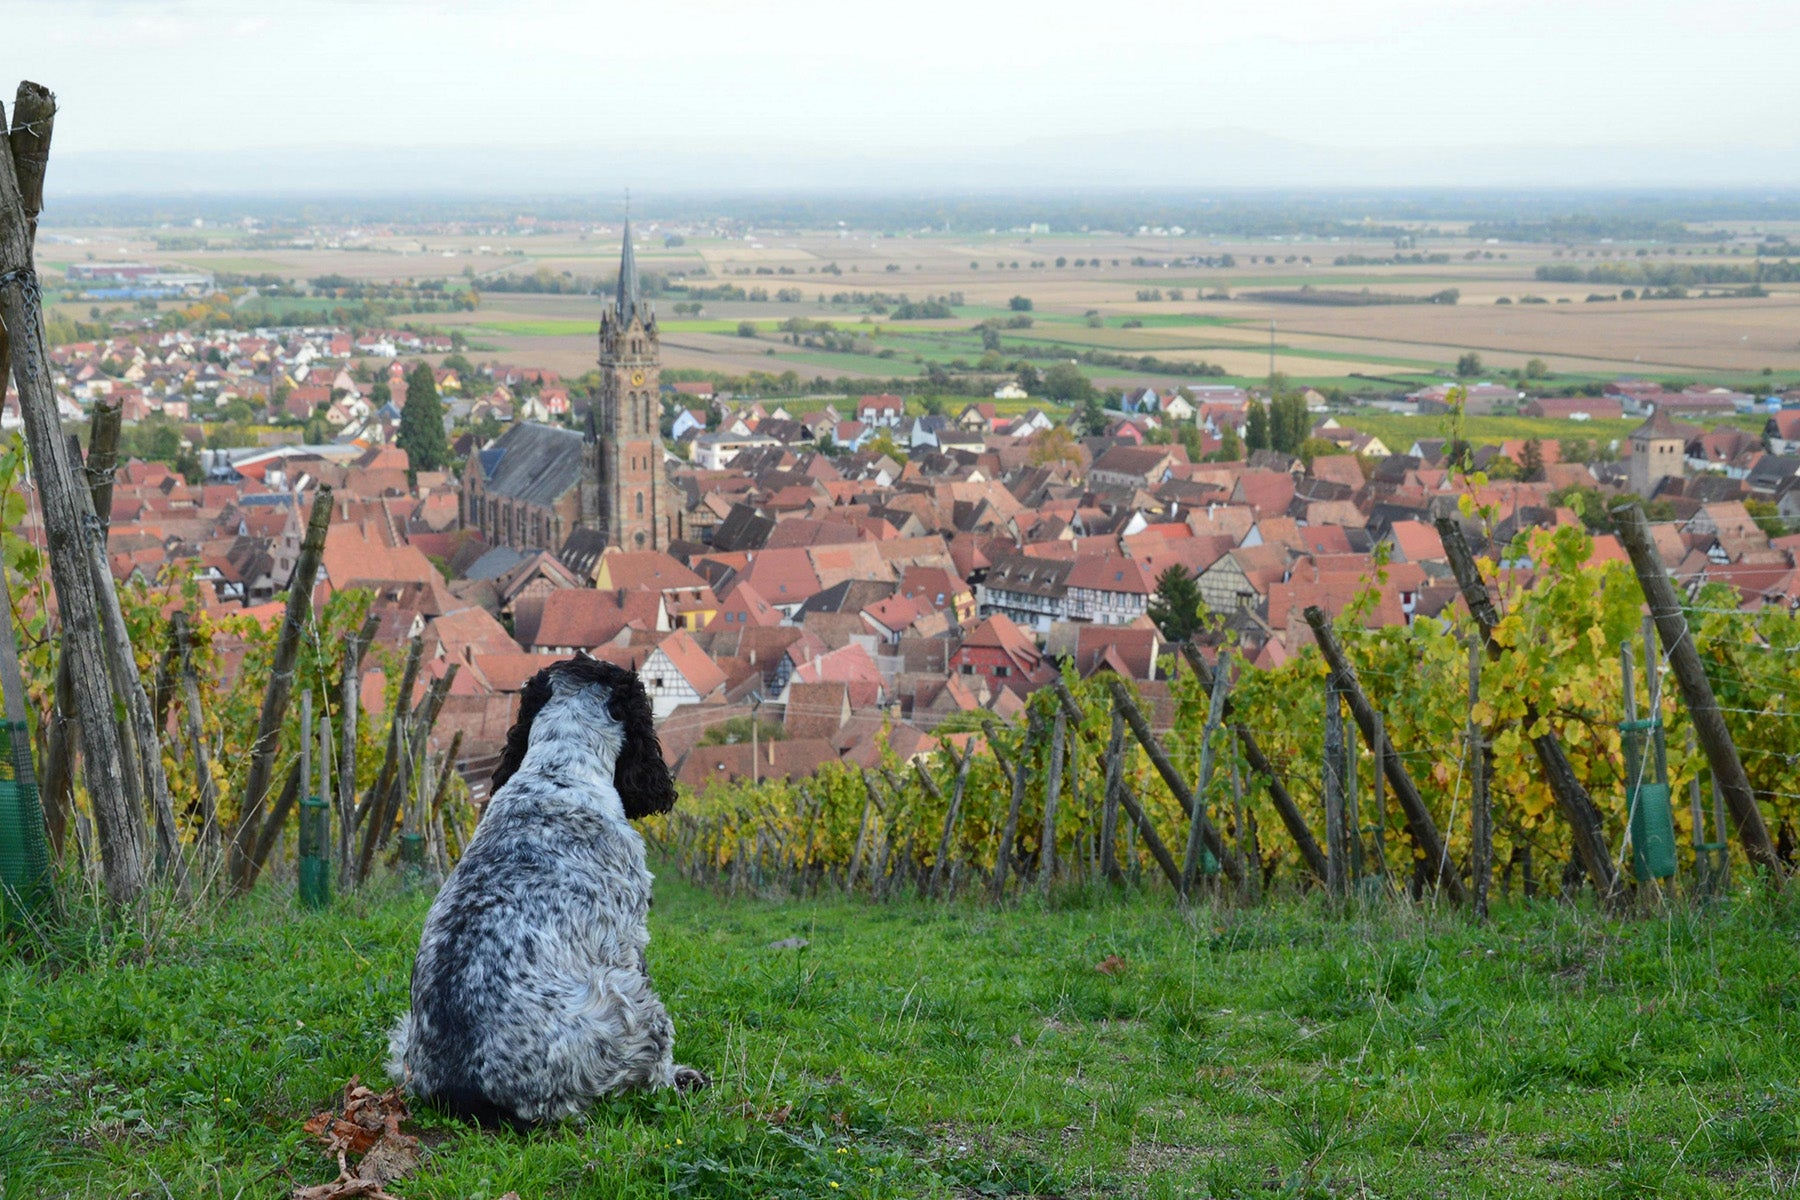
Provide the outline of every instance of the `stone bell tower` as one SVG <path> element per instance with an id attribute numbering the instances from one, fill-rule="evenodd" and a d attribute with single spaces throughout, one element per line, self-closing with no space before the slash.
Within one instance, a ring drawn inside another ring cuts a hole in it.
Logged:
<path id="1" fill-rule="evenodd" d="M 583 517 L 604 535 L 608 545 L 627 550 L 665 550 L 673 539 L 675 522 L 660 430 L 660 358 L 659 335 L 653 307 L 641 299 L 630 226 L 626 219 L 616 299 L 603 313 L 599 331 L 599 360 L 602 382 L 598 404 L 590 411 L 586 436 Z"/>

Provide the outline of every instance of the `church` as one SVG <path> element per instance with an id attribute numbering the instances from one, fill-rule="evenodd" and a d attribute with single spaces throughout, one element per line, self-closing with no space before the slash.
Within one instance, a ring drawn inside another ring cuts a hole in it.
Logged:
<path id="1" fill-rule="evenodd" d="M 599 332 L 600 394 L 589 409 L 583 431 L 520 421 L 491 445 L 472 452 L 461 481 L 461 527 L 477 530 L 490 545 L 507 547 L 522 553 L 562 548 L 570 540 L 630 550 L 664 550 L 679 536 L 680 516 L 664 466 L 665 453 L 660 431 L 660 340 L 653 306 L 642 298 L 630 227 L 626 220 L 616 296 L 603 312 Z"/>

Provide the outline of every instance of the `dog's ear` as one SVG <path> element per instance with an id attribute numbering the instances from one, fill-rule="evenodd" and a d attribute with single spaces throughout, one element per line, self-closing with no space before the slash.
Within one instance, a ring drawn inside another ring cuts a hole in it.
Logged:
<path id="1" fill-rule="evenodd" d="M 508 732 L 500 760 L 490 781 L 489 796 L 495 794 L 520 768 L 529 745 L 531 728 L 537 716 L 552 695 L 552 668 L 545 668 L 532 677 L 521 691 L 518 717 Z"/>
<path id="2" fill-rule="evenodd" d="M 628 819 L 636 820 L 672 809 L 676 800 L 675 785 L 664 759 L 655 726 L 653 705 L 636 671 L 623 671 L 610 683 L 611 693 L 609 712 L 623 726 L 624 738 L 615 767 L 614 783 Z"/>

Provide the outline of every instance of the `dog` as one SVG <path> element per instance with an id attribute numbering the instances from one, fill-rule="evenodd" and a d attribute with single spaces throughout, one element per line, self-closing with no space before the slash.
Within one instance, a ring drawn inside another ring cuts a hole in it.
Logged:
<path id="1" fill-rule="evenodd" d="M 410 1009 L 391 1030 L 389 1069 L 395 1080 L 426 1103 L 488 1126 L 526 1127 L 575 1115 L 600 1097 L 625 1090 L 706 1087 L 703 1072 L 673 1063 L 673 1024 L 650 983 L 646 960 L 651 884 L 643 839 L 629 822 L 671 809 L 677 796 L 654 728 L 652 703 L 636 673 L 583 655 L 542 670 L 525 686 L 478 830 L 429 909 L 413 969 Z"/>

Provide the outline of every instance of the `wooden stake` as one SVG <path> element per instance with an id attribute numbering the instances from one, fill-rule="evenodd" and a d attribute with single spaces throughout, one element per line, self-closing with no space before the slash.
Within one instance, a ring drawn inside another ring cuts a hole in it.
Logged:
<path id="1" fill-rule="evenodd" d="M 1324 733 L 1322 776 L 1326 819 L 1328 876 L 1327 891 L 1335 900 L 1342 900 L 1347 892 L 1347 860 L 1343 788 L 1340 772 L 1343 754 L 1343 729 L 1342 706 L 1334 676 L 1328 676 L 1325 684 Z"/>
<path id="2" fill-rule="evenodd" d="M 1482 654 L 1480 645 L 1471 639 L 1469 650 L 1469 675 L 1468 698 L 1470 711 L 1467 734 L 1472 787 L 1471 828 L 1471 865 L 1473 910 L 1477 920 L 1484 921 L 1488 918 L 1488 906 L 1493 854 L 1493 830 L 1489 783 L 1491 777 L 1490 762 L 1491 748 L 1474 713 L 1479 697 Z"/>
<path id="3" fill-rule="evenodd" d="M 234 887 L 245 892 L 254 883 L 256 872 L 251 850 L 258 841 L 282 726 L 292 691 L 301 636 L 312 617 L 312 593 L 333 509 L 332 488 L 321 485 L 316 494 L 294 572 L 288 586 L 288 598 L 270 667 L 239 814 L 232 831 L 231 848 Z"/>
<path id="4" fill-rule="evenodd" d="M 361 662 L 372 643 L 379 619 L 370 614 L 358 634 L 346 645 L 339 683 L 340 700 L 338 733 L 341 739 L 341 748 L 337 761 L 338 777 L 337 787 L 339 878 L 342 885 L 352 884 L 351 875 L 357 789 L 356 782 L 359 725 L 361 714 L 360 690 Z"/>
<path id="5" fill-rule="evenodd" d="M 1786 881 L 1786 869 L 1776 851 L 1726 723 L 1719 708 L 1672 583 L 1657 552 L 1642 508 L 1634 502 L 1612 508 L 1619 535 L 1630 556 L 1671 667 L 1682 692 L 1695 733 L 1710 762 L 1715 783 L 1723 794 L 1737 828 L 1739 841 L 1750 861 L 1764 867 L 1778 884 Z"/>
<path id="6" fill-rule="evenodd" d="M 1319 882 L 1324 883 L 1327 872 L 1326 858 L 1298 806 L 1249 729 L 1240 722 L 1233 725 L 1250 769 L 1264 779 L 1272 802 L 1307 868 Z M 1185 643 L 1182 648 L 1184 656 L 1204 687 L 1210 691 L 1213 685 L 1213 673 L 1192 643 Z M 1224 715 L 1229 719 L 1232 707 L 1228 700 Z"/>
<path id="7" fill-rule="evenodd" d="M 1413 839 L 1439 884 L 1456 904 L 1466 903 L 1467 895 L 1459 877 L 1449 862 L 1442 837 L 1417 787 L 1390 742 L 1384 745 L 1382 759 L 1390 783 L 1405 815 Z M 1314 606 L 1305 609 L 1305 616 L 1332 671 L 1341 694 L 1347 701 L 1358 724 L 1372 744 L 1376 730 L 1375 710 L 1365 696 L 1354 668 L 1343 652 L 1333 628 L 1321 609 Z"/>
<path id="8" fill-rule="evenodd" d="M 936 855 L 929 878 L 927 890 L 929 895 L 937 895 L 943 879 L 971 765 L 974 756 L 972 743 L 964 752 L 958 765 L 950 801 L 946 809 L 945 819 Z M 916 770 L 936 800 L 941 800 L 941 794 L 923 765 L 916 765 Z"/>
<path id="9" fill-rule="evenodd" d="M 1530 738 L 1546 779 L 1571 830 L 1572 842 L 1598 895 L 1608 903 L 1618 898 L 1620 884 L 1607 847 L 1600 813 L 1569 761 L 1554 731 Z M 1499 618 L 1458 521 L 1445 516 L 1436 522 L 1447 556 L 1490 659 L 1498 659 L 1504 651 L 1492 635 Z M 1524 725 L 1528 729 L 1541 718 L 1536 701 L 1526 699 Z"/>
<path id="10" fill-rule="evenodd" d="M 991 888 L 993 898 L 997 900 L 1003 895 L 1014 841 L 1016 835 L 1028 781 L 1027 773 L 1032 743 L 1037 740 L 1040 718 L 1036 710 L 1032 710 L 1028 718 L 1024 741 L 1020 748 L 1013 777 L 1013 788 L 1007 817 L 1002 830 Z"/>
<path id="11" fill-rule="evenodd" d="M 1197 880 L 1203 854 L 1202 843 L 1203 824 L 1200 817 L 1207 814 L 1209 792 L 1213 771 L 1216 735 L 1221 723 L 1229 686 L 1229 674 L 1221 661 L 1221 669 L 1214 673 L 1213 685 L 1210 689 L 1208 715 L 1203 726 L 1198 791 L 1194 798 L 1195 816 L 1190 822 L 1189 836 L 1183 859 L 1183 894 L 1191 896 Z M 1223 866 L 1223 853 L 1215 851 Z"/>
<path id="12" fill-rule="evenodd" d="M 63 651 L 70 659 L 71 686 L 86 745 L 88 789 L 93 804 L 106 896 L 115 908 L 136 904 L 146 882 L 144 813 L 130 804 L 123 738 L 113 710 L 111 681 L 91 557 L 104 554 L 95 536 L 99 524 L 87 489 L 77 485 L 77 468 L 70 458 L 51 384 L 41 309 L 41 293 L 31 251 L 35 220 L 29 165 L 22 179 L 12 153 L 0 154 L 0 324 L 6 328 L 27 443 L 40 490 L 48 554 L 63 630 Z M 15 136 L 21 130 L 47 144 L 55 104 L 41 87 L 15 111 Z"/>
<path id="13" fill-rule="evenodd" d="M 171 616 L 171 631 L 179 640 L 179 683 L 182 693 L 184 718 L 196 776 L 201 823 L 198 839 L 203 877 L 209 884 L 223 863 L 222 838 L 217 802 L 217 791 L 204 732 L 201 699 L 192 654 L 198 634 L 190 628 L 186 612 L 178 610 Z"/>
<path id="14" fill-rule="evenodd" d="M 1392 881 L 1385 855 L 1385 747 L 1387 743 L 1384 716 L 1377 710 L 1374 714 L 1373 736 L 1369 740 L 1372 757 L 1371 786 L 1372 792 L 1372 812 L 1371 825 L 1374 847 L 1380 871 L 1391 889 Z"/>
<path id="15" fill-rule="evenodd" d="M 1225 852 L 1223 840 L 1201 806 L 1197 804 L 1185 781 L 1169 759 L 1164 749 L 1121 681 L 1115 676 L 1108 676 L 1108 682 L 1116 703 L 1123 711 L 1128 724 L 1169 788 L 1192 822 L 1199 826 L 1200 835 L 1205 845 L 1221 863 L 1233 884 L 1242 885 L 1241 869 Z"/>
<path id="16" fill-rule="evenodd" d="M 1115 706 L 1112 715 L 1112 727 L 1105 759 L 1105 793 L 1103 803 L 1099 852 L 1101 873 L 1110 883 L 1123 884 L 1124 878 L 1117 859 L 1119 792 L 1122 782 L 1125 723 L 1123 713 Z"/>
<path id="17" fill-rule="evenodd" d="M 1040 843 L 1038 886 L 1041 895 L 1048 895 L 1056 867 L 1056 846 L 1058 809 L 1063 780 L 1066 728 L 1066 717 L 1059 706 L 1053 717 L 1049 769 Z"/>

